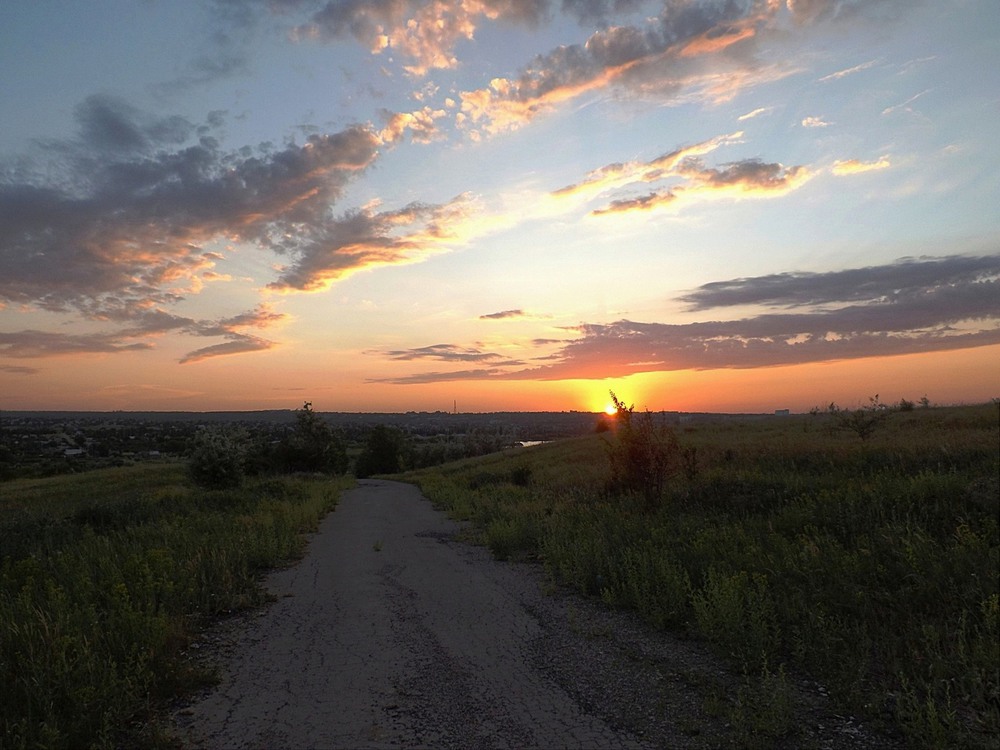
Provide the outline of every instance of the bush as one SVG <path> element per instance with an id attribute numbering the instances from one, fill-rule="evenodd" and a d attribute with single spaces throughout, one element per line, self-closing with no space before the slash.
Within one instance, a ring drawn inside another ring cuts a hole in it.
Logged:
<path id="1" fill-rule="evenodd" d="M 657 422 L 649 411 L 636 415 L 633 406 L 626 407 L 612 391 L 611 396 L 617 411 L 616 416 L 617 440 L 610 444 L 609 457 L 611 465 L 610 490 L 617 493 L 634 492 L 641 493 L 650 509 L 659 504 L 668 479 L 677 472 L 680 459 L 680 449 L 673 431 L 666 424 Z"/>
<path id="2" fill-rule="evenodd" d="M 277 462 L 282 471 L 293 472 L 313 472 L 335 474 L 342 474 L 346 472 L 349 464 L 344 442 L 333 430 L 328 423 L 313 410 L 311 402 L 305 402 L 302 409 L 296 412 L 296 425 L 294 433 L 277 447 Z"/>
<path id="3" fill-rule="evenodd" d="M 835 404 L 831 403 L 829 409 L 830 413 L 836 417 L 837 424 L 840 428 L 852 431 L 863 441 L 868 439 L 885 419 L 889 416 L 890 408 L 879 400 L 879 395 L 877 394 L 869 399 L 869 404 L 852 411 L 838 408 Z"/>
<path id="4" fill-rule="evenodd" d="M 357 460 L 355 474 L 359 478 L 364 478 L 376 474 L 391 474 L 399 472 L 401 468 L 401 456 L 404 446 L 403 434 L 397 429 L 383 425 L 377 425 L 369 435 L 365 445 Z"/>
<path id="5" fill-rule="evenodd" d="M 241 432 L 225 432 L 220 430 L 204 429 L 195 434 L 188 465 L 190 475 L 199 486 L 212 489 L 224 489 L 238 487 L 243 481 L 247 452 L 246 435 Z"/>

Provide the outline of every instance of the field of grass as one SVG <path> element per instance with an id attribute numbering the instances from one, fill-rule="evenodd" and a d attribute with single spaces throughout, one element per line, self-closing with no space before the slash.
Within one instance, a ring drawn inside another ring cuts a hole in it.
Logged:
<path id="1" fill-rule="evenodd" d="M 0 686 L 0 748 L 100 748 L 173 745 L 156 725 L 155 710 L 165 700 L 211 678 L 191 668 L 181 656 L 184 646 L 210 618 L 262 602 L 265 596 L 259 582 L 261 572 L 301 553 L 304 537 L 333 506 L 350 479 L 284 477 L 245 483 L 240 489 L 208 491 L 193 486 L 182 464 L 150 464 L 40 479 L 0 483 Z"/>
<path id="2" fill-rule="evenodd" d="M 902 735 L 909 746 L 935 748 L 995 748 L 1000 731 L 1000 488 L 1000 435 L 997 404 L 893 412 L 865 442 L 823 414 L 724 422 L 689 423 L 676 427 L 680 449 L 676 470 L 660 503 L 651 510 L 646 498 L 607 492 L 609 434 L 595 435 L 451 464 L 408 474 L 438 506 L 471 523 L 496 556 L 539 559 L 556 579 L 615 606 L 634 609 L 655 626 L 704 638 L 748 675 L 763 675 L 760 685 L 782 680 L 786 669 L 817 679 L 843 708 Z M 790 728 L 779 725 L 768 730 L 778 735 Z"/>

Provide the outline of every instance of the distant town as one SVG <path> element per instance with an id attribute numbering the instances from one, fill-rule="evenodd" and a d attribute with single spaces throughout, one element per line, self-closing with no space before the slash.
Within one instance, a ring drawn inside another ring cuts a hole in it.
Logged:
<path id="1" fill-rule="evenodd" d="M 247 412 L 136 412 L 0 411 L 0 480 L 28 476 L 45 476 L 148 461 L 174 461 L 184 458 L 194 434 L 205 428 L 244 429 L 258 439 L 278 441 L 294 428 L 297 410 L 270 410 Z M 397 428 L 426 454 L 446 459 L 479 454 L 517 445 L 583 435 L 601 429 L 608 417 L 596 412 L 527 412 L 459 413 L 438 411 L 395 413 L 322 413 L 322 417 L 351 445 L 358 446 L 377 424 Z M 685 414 L 664 411 L 663 417 L 674 424 L 697 419 L 733 418 L 737 415 Z M 744 418 L 766 415 L 738 415 Z"/>

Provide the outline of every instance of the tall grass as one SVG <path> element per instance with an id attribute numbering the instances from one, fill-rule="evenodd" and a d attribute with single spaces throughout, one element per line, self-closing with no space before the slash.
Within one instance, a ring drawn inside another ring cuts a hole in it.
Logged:
<path id="1" fill-rule="evenodd" d="M 1000 530 L 1000 442 L 995 405 L 893 413 L 868 440 L 832 428 L 824 416 L 686 425 L 678 433 L 686 464 L 654 511 L 642 496 L 611 496 L 602 491 L 608 476 L 605 436 L 558 443 L 411 474 L 430 499 L 475 524 L 496 554 L 540 559 L 557 578 L 612 605 L 634 608 L 656 626 L 700 634 L 733 660 L 735 667 L 773 677 L 786 666 L 819 679 L 844 708 L 903 732 L 915 746 L 992 748 L 1000 734 Z M 531 475 L 529 487 L 512 484 L 513 468 Z"/>
<path id="2" fill-rule="evenodd" d="M 156 704 L 207 677 L 188 668 L 179 654 L 194 632 L 212 616 L 262 602 L 264 594 L 257 580 L 261 571 L 300 553 L 304 536 L 333 505 L 345 481 L 284 478 L 248 484 L 239 490 L 203 491 L 188 485 L 181 465 L 147 465 L 78 475 L 4 483 L 0 515 L 0 684 L 4 685 L 0 713 L 0 748 L 102 748 L 168 743 L 153 721 Z"/>

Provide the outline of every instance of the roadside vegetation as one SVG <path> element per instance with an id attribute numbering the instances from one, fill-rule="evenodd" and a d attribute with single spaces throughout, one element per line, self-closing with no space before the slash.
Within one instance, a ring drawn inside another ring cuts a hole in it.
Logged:
<path id="1" fill-rule="evenodd" d="M 555 579 L 614 606 L 632 608 L 656 627 L 704 638 L 745 674 L 747 688 L 728 698 L 728 716 L 750 746 L 794 742 L 796 728 L 785 706 L 789 673 L 813 680 L 844 709 L 902 737 L 907 746 L 937 748 L 993 748 L 1000 733 L 1000 532 L 1000 437 L 997 405 L 940 408 L 886 407 L 876 399 L 852 412 L 832 407 L 809 415 L 667 425 L 658 414 L 636 413 L 615 398 L 619 414 L 597 434 L 407 473 L 438 506 L 471 523 L 475 534 L 500 558 L 537 559 Z"/>
<path id="2" fill-rule="evenodd" d="M 164 702 L 214 678 L 192 666 L 182 653 L 201 628 L 218 616 L 259 604 L 267 598 L 258 581 L 262 572 L 300 554 L 305 532 L 313 530 L 351 480 L 315 474 L 244 476 L 244 466 L 231 464 L 216 483 L 186 464 L 151 463 L 55 477 L 7 481 L 0 486 L 0 675 L 0 748 L 54 748 L 175 747 L 156 725 L 155 711 Z M 241 452 L 229 437 L 212 434 L 195 449 L 218 468 Z"/>

